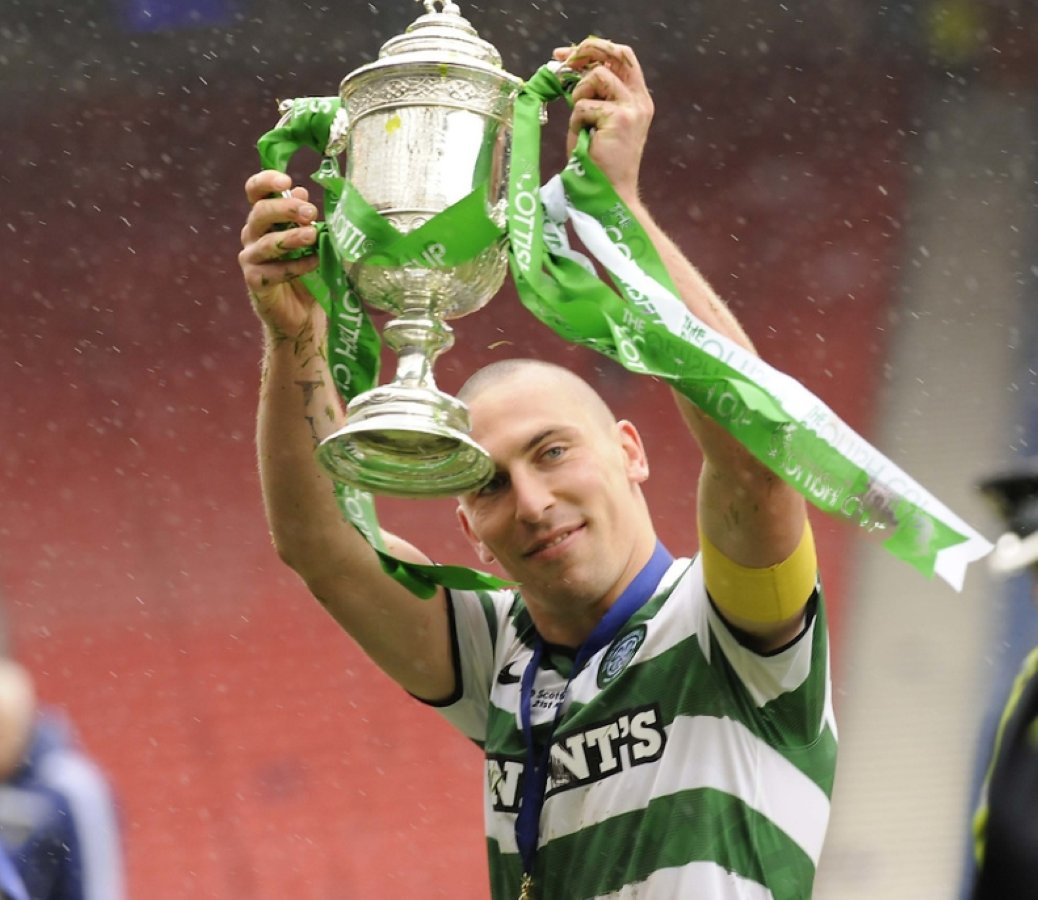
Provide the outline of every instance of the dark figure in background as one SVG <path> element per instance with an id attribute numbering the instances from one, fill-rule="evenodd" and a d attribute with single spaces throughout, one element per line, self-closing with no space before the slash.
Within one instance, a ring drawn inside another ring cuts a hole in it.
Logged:
<path id="1" fill-rule="evenodd" d="M 1038 648 L 1034 648 L 1024 661 L 1005 704 L 995 737 L 981 801 L 973 822 L 976 874 L 971 897 L 975 900 L 999 900 L 1038 897 Z M 1029 570 L 1036 601 L 1038 597 L 1038 456 L 1016 469 L 984 480 L 979 488 L 995 503 L 1008 529 L 998 542 L 991 559 L 992 568 L 1005 574 Z"/>
<path id="2" fill-rule="evenodd" d="M 23 880 L 13 862 L 7 849 L 0 842 L 0 900 L 30 900 Z"/>

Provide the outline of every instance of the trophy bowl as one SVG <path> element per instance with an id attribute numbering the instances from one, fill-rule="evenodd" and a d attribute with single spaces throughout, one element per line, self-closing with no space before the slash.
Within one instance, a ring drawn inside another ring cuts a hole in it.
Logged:
<path id="1" fill-rule="evenodd" d="M 513 103 L 522 81 L 502 69 L 499 52 L 479 37 L 453 2 L 439 4 L 425 0 L 426 13 L 381 48 L 378 60 L 351 72 L 340 84 L 343 122 L 334 152 L 345 152 L 345 177 L 376 212 L 405 235 L 479 188 L 486 186 L 486 215 L 496 224 L 504 226 Z M 475 489 L 490 477 L 493 467 L 487 453 L 471 438 L 468 411 L 462 402 L 437 388 L 433 375 L 434 360 L 455 341 L 448 321 L 480 310 L 500 288 L 507 270 L 507 239 L 503 235 L 472 258 L 453 266 L 385 265 L 359 258 L 342 266 L 353 291 L 366 306 L 390 314 L 381 336 L 398 357 L 394 380 L 353 397 L 346 408 L 347 424 L 320 444 L 316 457 L 334 479 L 376 493 L 400 497 L 451 496 Z"/>

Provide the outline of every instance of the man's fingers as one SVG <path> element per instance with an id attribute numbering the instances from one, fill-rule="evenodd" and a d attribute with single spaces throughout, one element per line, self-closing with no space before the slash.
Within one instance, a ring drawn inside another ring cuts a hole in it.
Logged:
<path id="1" fill-rule="evenodd" d="M 315 255 L 291 260 L 255 263 L 246 258 L 247 251 L 243 250 L 239 257 L 246 285 L 253 297 L 267 292 L 275 286 L 293 281 L 303 275 L 315 270 L 319 262 Z"/>
<path id="2" fill-rule="evenodd" d="M 276 170 L 265 170 L 254 174 L 248 178 L 245 184 L 246 197 L 251 204 L 267 196 L 287 190 L 292 186 L 292 180 L 287 174 Z"/>
<path id="3" fill-rule="evenodd" d="M 631 96 L 631 91 L 623 80 L 614 72 L 606 67 L 599 66 L 586 71 L 572 91 L 572 98 L 575 103 L 587 99 L 596 99 L 616 101 L 627 99 Z"/>
<path id="4" fill-rule="evenodd" d="M 257 251 L 265 255 L 266 260 L 279 260 L 287 253 L 312 246 L 317 240 L 317 229 L 313 226 L 301 226 L 281 231 L 276 231 L 265 236 L 257 245 Z"/>
<path id="5" fill-rule="evenodd" d="M 315 226 L 303 226 L 279 231 L 269 232 L 256 239 L 243 241 L 243 249 L 239 257 L 244 264 L 260 265 L 274 261 L 282 261 L 286 253 L 311 246 L 316 242 L 317 232 Z"/>
<path id="6" fill-rule="evenodd" d="M 574 47 L 555 49 L 553 56 L 575 70 L 584 72 L 603 65 L 624 82 L 633 85 L 644 82 L 644 78 L 639 62 L 631 47 L 624 44 L 618 44 L 603 38 L 589 37 Z"/>
<path id="7" fill-rule="evenodd" d="M 241 239 L 243 246 L 259 240 L 276 226 L 281 225 L 308 226 L 317 219 L 318 209 L 306 199 L 306 190 L 297 187 L 292 197 L 266 197 L 258 200 L 254 203 L 241 234 Z"/>
<path id="8" fill-rule="evenodd" d="M 569 123 L 569 130 L 576 135 L 586 128 L 593 129 L 600 129 L 605 126 L 615 111 L 605 104 L 594 100 L 585 100 L 575 104 L 572 110 Z"/>
<path id="9" fill-rule="evenodd" d="M 599 129 L 612 125 L 618 128 L 628 129 L 647 116 L 652 116 L 652 101 L 650 95 L 623 81 L 617 73 L 604 66 L 598 66 L 586 72 L 572 92 L 573 106 L 570 121 L 570 129 L 578 133 L 584 127 Z"/>

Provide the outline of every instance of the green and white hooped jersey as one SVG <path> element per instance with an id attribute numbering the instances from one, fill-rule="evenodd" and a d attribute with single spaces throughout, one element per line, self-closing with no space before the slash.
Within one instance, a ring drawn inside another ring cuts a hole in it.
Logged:
<path id="1" fill-rule="evenodd" d="M 825 616 L 819 590 L 810 625 L 795 643 L 767 657 L 743 647 L 708 602 L 699 558 L 675 560 L 654 595 L 572 680 L 553 740 L 534 876 L 537 900 L 578 900 L 582 898 L 801 900 L 808 899 L 828 820 L 836 751 Z M 522 870 L 514 830 L 526 757 L 519 715 L 521 678 L 532 651 L 533 626 L 521 598 L 512 592 L 451 592 L 461 689 L 458 698 L 438 710 L 485 751 L 485 809 L 492 897 L 513 900 L 518 896 Z M 544 740 L 570 673 L 571 657 L 547 647 L 532 690 L 531 709 L 535 740 Z"/>

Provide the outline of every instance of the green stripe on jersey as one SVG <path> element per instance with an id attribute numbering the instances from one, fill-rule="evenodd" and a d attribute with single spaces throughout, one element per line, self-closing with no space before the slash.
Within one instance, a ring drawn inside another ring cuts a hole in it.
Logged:
<path id="1" fill-rule="evenodd" d="M 814 879 L 814 864 L 788 836 L 767 819 L 731 795 L 709 789 L 697 789 L 655 799 L 646 808 L 615 816 L 596 826 L 559 838 L 539 849 L 535 877 L 539 900 L 577 900 L 604 895 L 644 880 L 658 869 L 683 866 L 695 862 L 711 862 L 730 872 L 766 886 L 777 900 L 803 900 Z M 503 855 L 494 841 L 488 842 L 494 897 L 517 896 L 522 869 L 517 854 Z"/>
<path id="2" fill-rule="evenodd" d="M 496 643 L 498 635 L 498 612 L 491 593 L 483 590 L 478 590 L 474 592 L 480 604 L 487 622 L 491 642 L 491 646 L 496 648 Z"/>

